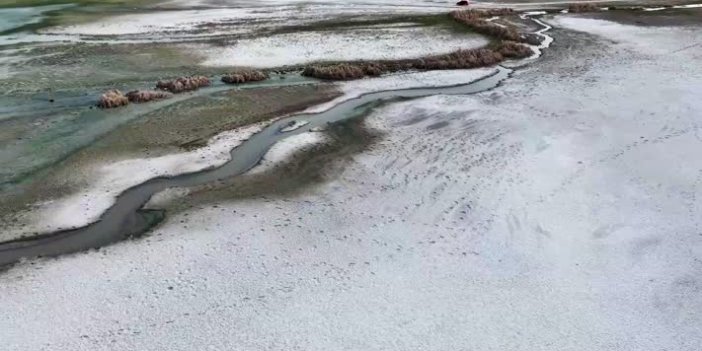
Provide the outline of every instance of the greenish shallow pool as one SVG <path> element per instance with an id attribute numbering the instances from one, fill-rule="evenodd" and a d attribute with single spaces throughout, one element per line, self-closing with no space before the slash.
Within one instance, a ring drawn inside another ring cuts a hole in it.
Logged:
<path id="1" fill-rule="evenodd" d="M 68 8 L 73 7 L 73 4 L 62 4 L 60 5 L 52 5 L 32 7 L 0 8 L 0 33 L 5 32 L 25 26 L 39 23 L 46 19 L 45 14 L 51 12 L 57 11 Z"/>
<path id="2" fill-rule="evenodd" d="M 50 165 L 64 158 L 73 152 L 93 142 L 99 137 L 125 123 L 165 108 L 183 103 L 189 100 L 202 101 L 206 105 L 206 101 L 198 98 L 217 95 L 230 90 L 308 84 L 315 80 L 295 75 L 287 75 L 284 81 L 275 76 L 267 81 L 239 86 L 231 86 L 216 82 L 210 87 L 191 93 L 176 95 L 170 99 L 144 104 L 133 104 L 126 107 L 110 110 L 101 110 L 93 107 L 100 91 L 71 95 L 63 93 L 53 95 L 55 102 L 49 102 L 47 94 L 39 94 L 26 100 L 0 97 L 0 161 L 5 167 L 0 168 L 0 189 L 10 184 L 19 182 L 36 170 Z M 203 111 L 207 106 L 202 106 Z"/>

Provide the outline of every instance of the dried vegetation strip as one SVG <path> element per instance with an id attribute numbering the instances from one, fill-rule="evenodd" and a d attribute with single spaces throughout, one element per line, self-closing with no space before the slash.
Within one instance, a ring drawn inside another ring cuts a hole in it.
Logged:
<path id="1" fill-rule="evenodd" d="M 190 77 L 181 77 L 174 80 L 168 81 L 158 81 L 156 88 L 160 90 L 167 91 L 173 93 L 179 93 L 196 90 L 202 87 L 211 85 L 209 78 L 202 76 L 192 76 Z"/>
<path id="2" fill-rule="evenodd" d="M 172 94 L 167 92 L 162 91 L 144 90 L 135 90 L 127 93 L 126 95 L 130 102 L 137 103 L 142 103 L 151 101 L 155 100 L 166 99 L 172 97 Z"/>
<path id="3" fill-rule="evenodd" d="M 400 71 L 413 70 L 432 70 L 465 69 L 489 66 L 499 63 L 508 58 L 523 58 L 531 56 L 533 52 L 529 47 L 515 42 L 505 41 L 492 47 L 464 50 L 460 50 L 447 54 L 415 59 L 380 61 L 359 62 L 323 65 L 314 65 L 306 67 L 302 74 L 306 76 L 329 80 L 350 80 Z"/>

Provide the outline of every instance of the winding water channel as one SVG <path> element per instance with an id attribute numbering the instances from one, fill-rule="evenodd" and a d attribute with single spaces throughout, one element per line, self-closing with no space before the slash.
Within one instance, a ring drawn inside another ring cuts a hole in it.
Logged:
<path id="1" fill-rule="evenodd" d="M 197 186 L 243 174 L 258 164 L 267 151 L 277 142 L 292 135 L 308 132 L 314 128 L 363 116 L 377 106 L 400 99 L 411 99 L 441 94 L 448 95 L 468 95 L 486 91 L 496 87 L 512 73 L 513 69 L 497 66 L 493 74 L 467 84 L 451 86 L 418 88 L 373 92 L 342 102 L 323 112 L 307 114 L 296 114 L 276 121 L 231 151 L 231 159 L 221 166 L 196 172 L 169 177 L 155 178 L 126 190 L 116 200 L 113 206 L 103 213 L 100 220 L 81 228 L 52 233 L 30 238 L 0 243 L 0 266 L 14 263 L 23 258 L 54 256 L 97 248 L 131 237 L 142 235 L 165 218 L 164 211 L 142 209 L 152 196 L 168 188 Z M 310 122 L 302 127 L 289 132 L 280 131 L 292 122 L 301 120 Z M 537 31 L 549 43 L 553 39 Z M 546 30 L 550 28 L 543 23 L 536 21 Z"/>

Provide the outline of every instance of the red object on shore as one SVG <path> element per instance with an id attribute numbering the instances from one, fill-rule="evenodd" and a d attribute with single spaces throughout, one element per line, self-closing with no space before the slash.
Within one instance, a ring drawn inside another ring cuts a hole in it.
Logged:
<path id="1" fill-rule="evenodd" d="M 466 0 L 462 0 L 458 2 L 455 4 L 458 6 L 467 6 L 471 3 L 470 2 Z"/>

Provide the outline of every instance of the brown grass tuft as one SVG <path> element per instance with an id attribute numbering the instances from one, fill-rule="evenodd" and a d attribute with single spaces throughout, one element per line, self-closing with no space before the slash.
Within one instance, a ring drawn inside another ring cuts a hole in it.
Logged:
<path id="1" fill-rule="evenodd" d="M 326 66 L 309 66 L 304 69 L 302 75 L 316 78 L 332 80 L 349 80 L 362 78 L 368 75 L 365 69 L 365 64 L 351 63 L 353 64 L 338 64 Z M 382 69 L 379 69 L 378 74 L 382 73 Z M 376 74 L 376 71 L 372 72 Z"/>
<path id="2" fill-rule="evenodd" d="M 109 108 L 114 108 L 130 104 L 128 98 L 119 90 L 114 89 L 108 91 L 101 95 L 101 97 L 97 104 L 98 107 L 106 109 Z"/>
<path id="3" fill-rule="evenodd" d="M 159 91 L 145 90 L 147 91 L 139 90 L 134 90 L 136 91 L 131 91 L 126 94 L 126 96 L 130 102 L 137 103 L 142 103 L 151 101 L 156 100 L 164 99 L 172 97 L 172 94 L 163 91 Z"/>
<path id="4" fill-rule="evenodd" d="M 248 70 L 246 71 L 239 71 L 230 73 L 226 75 L 221 78 L 222 82 L 229 84 L 239 84 L 249 82 L 262 81 L 268 78 L 267 74 L 261 71 Z"/>
<path id="5" fill-rule="evenodd" d="M 505 58 L 520 59 L 529 57 L 534 54 L 533 50 L 529 47 L 525 45 L 516 42 L 508 41 L 503 41 L 494 49 L 498 52 Z"/>
<path id="6" fill-rule="evenodd" d="M 210 81 L 207 77 L 201 76 L 193 76 L 191 77 L 184 77 L 178 78 L 174 80 L 168 81 L 159 81 L 157 84 L 157 89 L 171 92 L 172 93 L 179 93 L 187 91 L 191 91 L 199 89 L 201 87 L 210 85 Z"/>

